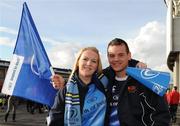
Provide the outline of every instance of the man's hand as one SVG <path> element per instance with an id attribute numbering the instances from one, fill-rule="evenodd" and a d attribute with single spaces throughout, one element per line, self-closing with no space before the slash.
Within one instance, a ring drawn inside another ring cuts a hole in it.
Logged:
<path id="1" fill-rule="evenodd" d="M 51 78 L 51 82 L 54 88 L 57 89 L 63 89 L 65 84 L 65 81 L 62 76 L 61 76 L 57 74 L 53 75 Z"/>
<path id="2" fill-rule="evenodd" d="M 136 66 L 136 67 L 141 68 L 147 68 L 147 64 L 146 64 L 142 62 L 138 62 Z"/>

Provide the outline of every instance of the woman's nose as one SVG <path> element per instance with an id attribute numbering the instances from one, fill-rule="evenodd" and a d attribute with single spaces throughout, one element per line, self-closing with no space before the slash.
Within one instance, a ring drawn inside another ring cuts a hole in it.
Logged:
<path id="1" fill-rule="evenodd" d="M 87 62 L 87 65 L 91 65 L 91 61 L 89 59 Z"/>

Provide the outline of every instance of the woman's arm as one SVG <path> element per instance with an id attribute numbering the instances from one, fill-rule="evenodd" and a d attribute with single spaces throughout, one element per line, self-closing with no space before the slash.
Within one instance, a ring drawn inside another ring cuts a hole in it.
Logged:
<path id="1" fill-rule="evenodd" d="M 64 115 L 65 103 L 64 96 L 65 92 L 64 90 L 66 89 L 60 89 L 57 94 L 55 98 L 54 104 L 51 109 L 49 113 L 49 125 L 47 126 L 63 126 L 64 124 Z"/>

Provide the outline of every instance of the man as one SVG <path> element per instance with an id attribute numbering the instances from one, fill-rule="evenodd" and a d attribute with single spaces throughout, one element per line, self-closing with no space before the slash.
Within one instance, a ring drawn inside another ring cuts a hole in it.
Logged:
<path id="1" fill-rule="evenodd" d="M 170 110 L 172 122 L 174 122 L 175 124 L 176 120 L 176 115 L 179 102 L 180 98 L 179 92 L 177 90 L 177 86 L 174 86 L 174 90 L 173 88 L 172 93 L 171 91 L 169 96 L 170 98 L 169 97 L 170 101 L 169 103 L 170 107 L 169 110 Z"/>
<path id="2" fill-rule="evenodd" d="M 167 102 L 165 102 L 164 98 L 157 95 L 134 79 L 126 74 L 126 69 L 128 65 L 129 60 L 131 60 L 131 54 L 129 48 L 127 44 L 124 40 L 117 38 L 116 38 L 109 43 L 107 50 L 108 59 L 110 66 L 104 70 L 104 74 L 109 78 L 108 90 L 110 93 L 109 98 L 110 108 L 109 115 L 110 115 L 108 124 L 111 126 L 169 126 L 170 118 L 169 112 L 168 109 Z"/>

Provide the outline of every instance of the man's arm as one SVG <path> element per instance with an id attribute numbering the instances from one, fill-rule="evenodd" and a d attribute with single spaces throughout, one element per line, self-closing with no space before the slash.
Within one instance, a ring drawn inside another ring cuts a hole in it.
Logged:
<path id="1" fill-rule="evenodd" d="M 147 68 L 147 65 L 144 63 L 134 59 L 130 59 L 132 60 L 129 60 L 128 66 L 131 67 L 136 67 L 143 68 Z M 108 67 L 104 69 L 103 70 L 104 75 L 108 77 L 108 79 L 110 79 L 114 78 L 115 74 L 112 68 L 111 67 L 110 65 L 109 67 Z"/>
<path id="2" fill-rule="evenodd" d="M 129 60 L 129 62 L 128 66 L 131 67 L 136 67 L 143 68 L 147 68 L 147 64 L 144 63 L 134 59 L 130 59 L 132 60 Z"/>

